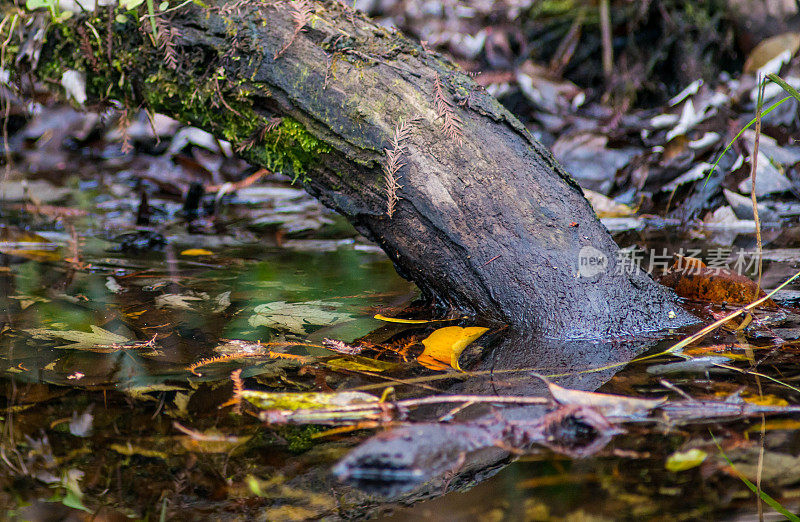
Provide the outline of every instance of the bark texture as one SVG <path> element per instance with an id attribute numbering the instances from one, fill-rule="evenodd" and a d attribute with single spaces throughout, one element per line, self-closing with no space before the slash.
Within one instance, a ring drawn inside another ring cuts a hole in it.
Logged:
<path id="1" fill-rule="evenodd" d="M 563 338 L 597 338 L 633 334 L 685 324 L 692 319 L 674 303 L 673 296 L 640 271 L 628 275 L 616 265 L 617 247 L 570 176 L 506 109 L 450 62 L 336 2 L 262 2 L 241 0 L 202 8 L 190 4 L 158 17 L 158 35 L 151 34 L 150 23 L 107 21 L 119 12 L 106 11 L 78 17 L 49 29 L 41 57 L 34 68 L 40 78 L 58 81 L 66 68 L 85 71 L 90 100 L 119 99 L 131 107 L 143 102 L 150 108 L 204 128 L 234 144 L 252 163 L 292 171 L 311 194 L 349 219 L 359 231 L 382 247 L 394 262 L 400 274 L 414 281 L 436 303 L 509 323 L 547 336 Z M 391 217 L 387 214 L 386 178 L 387 151 L 394 150 L 398 199 Z M 582 254 L 607 257 L 608 269 L 593 275 L 578 271 Z M 391 139 L 403 124 L 410 126 L 400 150 Z M 88 37 L 75 30 L 89 22 L 101 38 Z"/>

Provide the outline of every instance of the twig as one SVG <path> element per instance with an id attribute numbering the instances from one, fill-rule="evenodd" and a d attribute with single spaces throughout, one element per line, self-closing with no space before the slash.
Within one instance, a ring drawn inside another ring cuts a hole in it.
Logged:
<path id="1" fill-rule="evenodd" d="M 608 83 L 613 74 L 613 53 L 611 29 L 609 0 L 600 0 L 599 9 L 600 27 L 601 31 L 602 49 L 602 62 L 604 75 Z"/>
<path id="2" fill-rule="evenodd" d="M 489 264 L 502 256 L 502 254 L 498 254 L 490 259 L 482 265 L 480 266 L 483 267 Z"/>
<path id="3" fill-rule="evenodd" d="M 751 198 L 756 231 L 757 247 L 758 271 L 757 284 L 753 298 L 757 297 L 760 290 L 762 275 L 762 240 L 760 226 L 760 220 L 757 207 L 756 179 L 759 145 L 761 130 L 762 109 L 764 92 L 767 80 L 762 78 L 759 85 L 755 129 L 755 135 L 753 149 L 751 157 Z"/>

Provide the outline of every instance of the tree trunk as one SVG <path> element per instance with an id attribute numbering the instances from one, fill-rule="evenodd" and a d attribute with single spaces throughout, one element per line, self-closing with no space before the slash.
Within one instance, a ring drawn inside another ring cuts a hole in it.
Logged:
<path id="1" fill-rule="evenodd" d="M 147 108 L 206 129 L 233 144 L 249 162 L 293 173 L 311 194 L 349 219 L 356 229 L 383 248 L 402 275 L 414 281 L 433 302 L 559 338 L 588 338 L 624 335 L 686 324 L 691 318 L 675 304 L 671 295 L 639 270 L 627 274 L 617 262 L 617 247 L 570 176 L 506 109 L 446 59 L 376 24 L 337 2 L 267 2 L 238 0 L 201 9 L 192 3 L 155 17 L 155 32 L 146 16 L 140 24 L 129 13 L 127 22 L 108 21 L 120 12 L 105 11 L 75 16 L 63 25 L 50 26 L 39 63 L 32 65 L 40 79 L 58 83 L 67 69 L 83 70 L 90 102 L 118 99 L 131 108 L 143 103 Z M 405 139 L 392 141 L 396 133 L 407 126 Z M 20 65 L 30 57 L 20 51 L 15 58 Z M 606 267 L 578 263 L 601 262 L 605 257 Z"/>

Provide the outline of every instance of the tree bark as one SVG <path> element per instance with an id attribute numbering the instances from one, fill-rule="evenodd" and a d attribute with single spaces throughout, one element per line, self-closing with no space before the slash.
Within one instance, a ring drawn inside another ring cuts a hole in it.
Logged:
<path id="1" fill-rule="evenodd" d="M 158 31 L 154 34 L 147 19 L 109 22 L 119 11 L 79 15 L 61 25 L 50 26 L 40 59 L 33 67 L 41 79 L 59 83 L 65 69 L 83 70 L 90 102 L 117 99 L 131 108 L 144 103 L 148 108 L 201 127 L 230 142 L 252 163 L 293 173 L 311 194 L 346 217 L 360 232 L 383 248 L 403 276 L 412 280 L 435 303 L 559 338 L 597 338 L 633 334 L 686 324 L 692 318 L 675 304 L 672 295 L 639 270 L 629 274 L 617 263 L 617 247 L 570 176 L 505 108 L 445 58 L 372 22 L 338 2 L 266 2 L 241 0 L 202 8 L 190 4 L 156 17 Z M 394 158 L 397 202 L 389 216 L 386 169 Z M 605 270 L 579 270 L 579 260 L 591 257 L 609 262 Z M 392 141 L 397 129 L 409 125 L 408 136 L 398 144 Z M 15 58 L 20 73 L 26 57 L 21 52 Z"/>

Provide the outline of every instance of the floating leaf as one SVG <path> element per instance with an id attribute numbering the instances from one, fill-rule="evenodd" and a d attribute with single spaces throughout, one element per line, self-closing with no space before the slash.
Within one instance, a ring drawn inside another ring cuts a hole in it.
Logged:
<path id="1" fill-rule="evenodd" d="M 436 370 L 442 370 L 451 367 L 459 371 L 458 358 L 466 347 L 485 333 L 489 329 L 484 327 L 467 327 L 451 326 L 438 329 L 421 342 L 426 348 L 417 359 L 419 363 L 428 368 Z"/>
<path id="2" fill-rule="evenodd" d="M 332 393 L 311 392 L 305 393 L 283 393 L 246 390 L 241 391 L 241 397 L 262 409 L 282 409 L 287 410 L 310 409 L 319 409 L 374 402 L 378 401 L 377 397 L 366 393 L 352 391 Z"/>
<path id="3" fill-rule="evenodd" d="M 213 255 L 213 252 L 205 249 L 194 248 L 192 249 L 188 249 L 181 252 L 180 255 L 187 256 L 204 256 Z"/>
<path id="4" fill-rule="evenodd" d="M 708 455 L 705 451 L 698 449 L 691 449 L 684 452 L 676 452 L 669 456 L 666 462 L 665 466 L 668 471 L 677 472 L 683 471 L 697 467 L 704 462 Z"/>
<path id="5" fill-rule="evenodd" d="M 336 311 L 340 303 L 318 300 L 305 302 L 291 303 L 281 301 L 259 305 L 254 308 L 254 314 L 249 319 L 249 324 L 253 327 L 263 326 L 288 330 L 295 333 L 305 333 L 305 326 L 329 326 L 346 322 L 354 319 L 354 315 Z"/>

